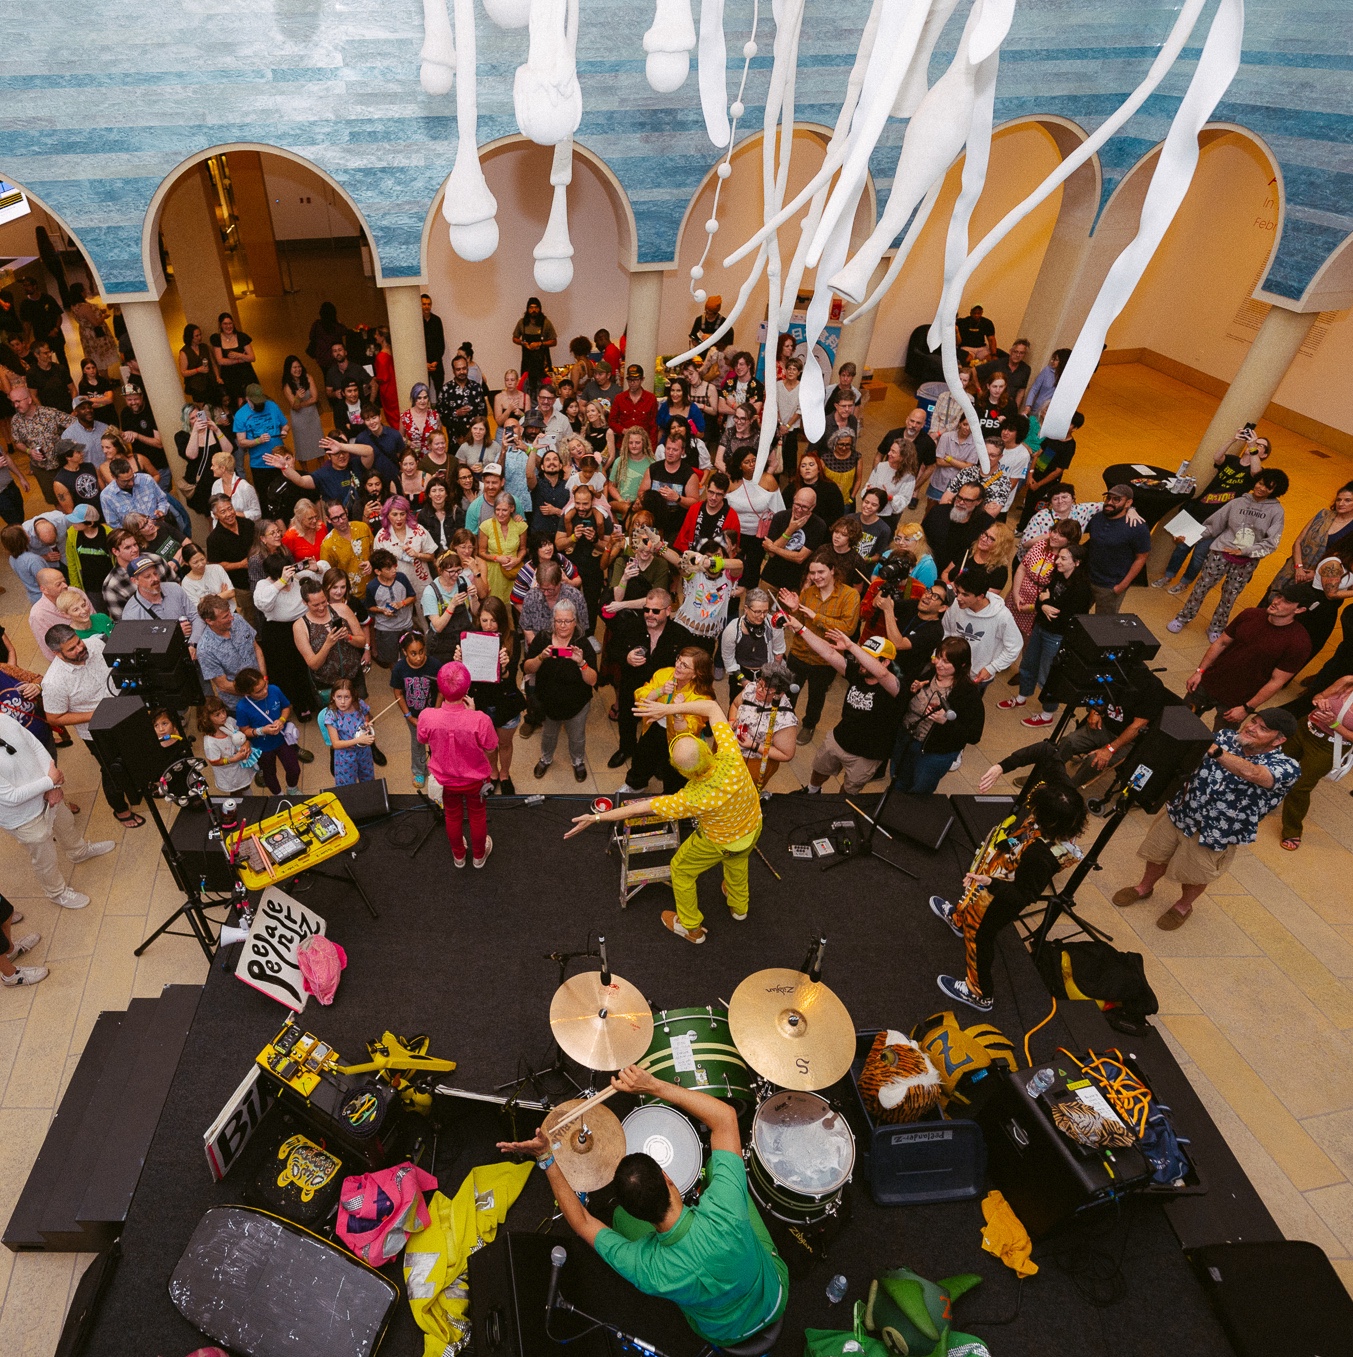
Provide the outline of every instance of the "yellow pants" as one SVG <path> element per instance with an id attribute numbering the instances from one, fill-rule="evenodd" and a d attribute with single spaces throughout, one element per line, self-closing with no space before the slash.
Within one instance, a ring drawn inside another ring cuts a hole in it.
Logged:
<path id="1" fill-rule="evenodd" d="M 745 914 L 749 906 L 748 860 L 760 834 L 760 825 L 756 829 L 727 845 L 714 844 L 697 828 L 680 847 L 671 862 L 671 876 L 678 920 L 685 929 L 696 930 L 701 926 L 703 916 L 698 906 L 697 883 L 699 875 L 721 863 L 728 904 L 733 913 Z"/>

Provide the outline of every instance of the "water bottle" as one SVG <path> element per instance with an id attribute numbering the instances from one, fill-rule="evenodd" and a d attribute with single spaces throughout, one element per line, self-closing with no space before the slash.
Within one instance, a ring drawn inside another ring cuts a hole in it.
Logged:
<path id="1" fill-rule="evenodd" d="M 1051 1069 L 1046 1067 L 1039 1070 L 1026 1085 L 1026 1091 L 1031 1098 L 1037 1098 L 1052 1086 L 1055 1076 Z"/>
<path id="2" fill-rule="evenodd" d="M 843 1300 L 847 1294 L 848 1284 L 847 1278 L 840 1273 L 832 1277 L 826 1288 L 826 1293 L 829 1303 L 836 1304 Z"/>

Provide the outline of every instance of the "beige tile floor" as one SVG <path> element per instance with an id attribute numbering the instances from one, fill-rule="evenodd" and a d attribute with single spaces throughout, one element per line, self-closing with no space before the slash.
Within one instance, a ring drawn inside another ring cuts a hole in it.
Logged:
<path id="1" fill-rule="evenodd" d="M 1347 787 L 1324 783 L 1316 792 L 1301 853 L 1282 853 L 1273 819 L 1217 886 L 1202 897 L 1187 928 L 1168 934 L 1155 929 L 1153 904 L 1119 912 L 1107 898 L 1138 871 L 1135 849 L 1148 824 L 1141 814 L 1130 816 L 1080 895 L 1085 914 L 1111 932 L 1119 946 L 1142 952 L 1162 1009 L 1157 1024 L 1285 1233 L 1320 1244 L 1353 1289 L 1353 898 L 1346 888 L 1353 813 Z M 98 1011 L 157 994 L 165 983 L 202 981 L 205 965 L 192 941 L 162 938 L 138 961 L 131 950 L 180 902 L 150 826 L 125 834 L 106 810 L 92 760 L 78 748 L 61 757 L 90 837 L 117 839 L 118 851 L 76 870 L 73 882 L 93 900 L 81 913 L 62 912 L 35 892 L 25 856 L 9 836 L 0 836 L 0 883 L 44 937 L 34 956 L 52 972 L 38 988 L 0 991 L 0 1218 L 7 1218 Z M 1192 450 L 1212 411 L 1207 397 L 1148 368 L 1108 366 L 1097 376 L 1084 404 L 1088 419 L 1075 471 L 1085 493 L 1100 490 L 1099 470 L 1113 461 L 1144 459 L 1171 466 Z M 0 1248 L 0 1352 L 17 1357 L 46 1357 L 53 1349 L 73 1286 L 88 1259 L 80 1255 L 9 1254 Z M 1347 460 L 1274 426 L 1275 462 L 1293 475 L 1288 536 L 1353 473 Z M 580 789 L 562 757 L 539 784 L 530 777 L 539 738 L 519 743 L 513 769 L 518 788 L 556 793 L 612 789 L 621 778 L 604 767 L 616 743 L 600 701 L 589 724 L 590 776 Z M 1175 602 L 1157 591 L 1138 591 L 1132 599 L 1157 634 L 1168 638 L 1161 654 L 1177 684 L 1207 645 L 1200 625 L 1174 638 L 1163 630 Z M 1014 716 L 992 708 L 983 745 L 946 779 L 944 790 L 970 791 L 987 764 L 1026 739 Z M 0 568 L 0 614 L 25 662 L 37 668 L 20 588 L 6 565 Z M 404 733 L 389 716 L 383 724 L 391 791 L 411 791 Z M 904 392 L 867 409 L 866 446 L 910 407 Z M 801 750 L 775 787 L 788 792 L 809 773 L 810 755 Z M 317 791 L 328 779 L 323 751 L 304 771 L 304 788 Z M 304 728 L 308 746 L 320 750 L 314 725 Z"/>

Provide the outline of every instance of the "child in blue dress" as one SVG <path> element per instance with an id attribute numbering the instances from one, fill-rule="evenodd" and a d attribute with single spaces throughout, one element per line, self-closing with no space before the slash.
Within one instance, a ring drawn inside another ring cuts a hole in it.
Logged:
<path id="1" fill-rule="evenodd" d="M 333 686 L 330 703 L 320 715 L 320 724 L 326 728 L 327 737 L 334 751 L 335 786 L 349 785 L 374 779 L 374 765 L 372 751 L 375 737 L 369 726 L 369 705 L 357 698 L 350 679 L 337 679 Z"/>

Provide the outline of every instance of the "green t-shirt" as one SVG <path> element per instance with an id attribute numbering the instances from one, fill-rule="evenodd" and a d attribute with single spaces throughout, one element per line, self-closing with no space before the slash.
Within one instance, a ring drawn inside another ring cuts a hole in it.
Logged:
<path id="1" fill-rule="evenodd" d="M 114 624 L 112 620 L 107 614 L 93 613 L 90 619 L 90 625 L 88 629 L 75 629 L 78 637 L 83 640 L 95 635 L 106 635 L 112 632 Z"/>
<path id="2" fill-rule="evenodd" d="M 629 1239 L 616 1228 L 601 1230 L 594 1246 L 604 1261 L 641 1291 L 673 1301 L 682 1310 L 694 1331 L 711 1343 L 735 1343 L 762 1330 L 783 1312 L 787 1299 L 787 1273 L 749 1199 L 745 1166 L 740 1155 L 717 1149 L 710 1154 L 707 1187 L 695 1208 L 684 1208 L 674 1227 L 663 1234 L 617 1210 L 617 1225 L 640 1235 Z"/>

